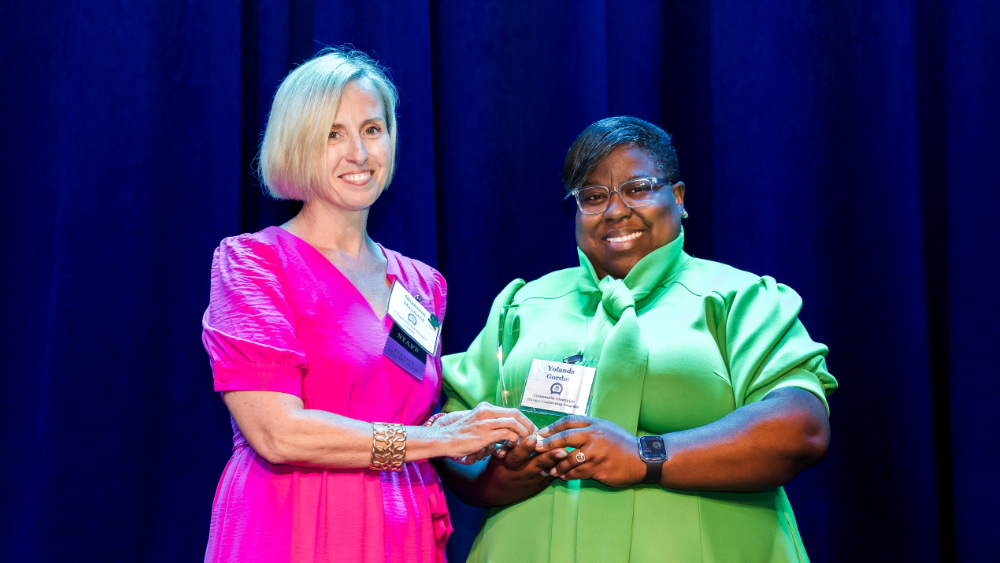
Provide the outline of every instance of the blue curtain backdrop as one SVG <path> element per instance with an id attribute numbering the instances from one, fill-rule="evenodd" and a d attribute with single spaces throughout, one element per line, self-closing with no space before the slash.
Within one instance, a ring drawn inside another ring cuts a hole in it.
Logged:
<path id="1" fill-rule="evenodd" d="M 833 446 L 826 460 L 787 486 L 805 543 L 813 561 L 983 561 L 1000 559 L 997 418 L 1000 384 L 993 365 L 1000 307 L 992 295 L 1000 283 L 995 162 L 1000 161 L 1000 3 L 985 0 L 703 1 L 456 2 L 392 0 L 374 3 L 295 0 L 211 2 L 37 0 L 0 6 L 0 65 L 4 114 L 3 169 L 8 173 L 0 228 L 8 248 L 3 273 L 0 417 L 4 492 L 0 497 L 0 559 L 7 561 L 195 561 L 203 555 L 214 488 L 230 453 L 230 428 L 199 339 L 212 251 L 221 238 L 283 222 L 296 206 L 263 198 L 249 171 L 271 97 L 283 75 L 322 46 L 351 43 L 387 64 L 400 90 L 398 179 L 373 209 L 369 230 L 378 242 L 439 267 L 450 283 L 445 351 L 461 351 L 481 328 L 493 296 L 513 277 L 529 279 L 575 263 L 571 203 L 561 201 L 559 173 L 568 144 L 587 124 L 609 115 L 631 114 L 660 124 L 674 134 L 688 191 L 687 251 L 787 282 L 804 297 L 803 319 L 814 338 L 830 345 L 829 365 L 843 387 L 832 399 Z M 454 503 L 450 560 L 463 561 L 482 512 Z"/>

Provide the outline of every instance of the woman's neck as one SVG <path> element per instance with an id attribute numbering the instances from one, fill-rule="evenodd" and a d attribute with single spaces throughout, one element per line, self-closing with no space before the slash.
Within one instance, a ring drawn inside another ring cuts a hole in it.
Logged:
<path id="1" fill-rule="evenodd" d="M 342 209 L 322 200 L 313 200 L 303 204 L 301 211 L 293 218 L 286 223 L 282 227 L 327 255 L 333 254 L 344 259 L 359 259 L 365 254 L 373 254 L 375 245 L 368 235 L 366 230 L 368 214 L 368 208 L 358 211 Z"/>

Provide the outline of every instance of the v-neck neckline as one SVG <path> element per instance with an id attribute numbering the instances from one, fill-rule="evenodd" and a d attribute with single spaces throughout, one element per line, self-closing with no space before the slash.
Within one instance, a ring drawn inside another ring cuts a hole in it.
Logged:
<path id="1" fill-rule="evenodd" d="M 384 315 L 379 316 L 372 304 L 356 285 L 331 261 L 315 247 L 303 239 L 283 228 L 279 226 L 271 226 L 266 229 L 277 229 L 284 235 L 291 237 L 298 246 L 304 246 L 311 250 L 322 262 L 326 264 L 350 286 L 366 305 L 371 315 L 377 319 L 381 325 L 386 325 L 386 318 L 390 318 L 388 312 L 388 296 L 386 299 Z M 392 268 L 392 261 L 389 256 L 389 252 L 380 244 L 375 242 L 386 260 L 386 271 L 384 277 L 391 293 L 392 284 L 399 276 L 395 273 L 390 271 Z"/>

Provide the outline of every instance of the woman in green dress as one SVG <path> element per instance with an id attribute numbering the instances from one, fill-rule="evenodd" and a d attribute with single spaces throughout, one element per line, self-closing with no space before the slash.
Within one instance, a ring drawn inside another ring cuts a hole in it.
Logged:
<path id="1" fill-rule="evenodd" d="M 532 282 L 512 281 L 494 301 L 487 325 L 466 353 L 444 358 L 446 411 L 471 408 L 481 401 L 499 404 L 518 396 L 535 359 L 596 367 L 588 416 L 532 417 L 544 429 L 511 449 L 470 467 L 441 461 L 441 475 L 464 503 L 489 507 L 468 560 L 508 562 L 808 561 L 783 485 L 824 457 L 830 438 L 827 397 L 838 385 L 825 366 L 826 347 L 811 340 L 798 318 L 802 299 L 785 285 L 718 263 L 694 258 L 683 252 L 684 184 L 679 181 L 676 155 L 668 134 L 656 126 L 632 117 L 615 117 L 592 124 L 572 143 L 562 176 L 569 195 L 577 200 L 576 233 L 581 266 L 554 272 Z M 500 329 L 510 346 L 497 354 Z M 500 383 L 498 357 L 503 360 L 504 385 Z"/>

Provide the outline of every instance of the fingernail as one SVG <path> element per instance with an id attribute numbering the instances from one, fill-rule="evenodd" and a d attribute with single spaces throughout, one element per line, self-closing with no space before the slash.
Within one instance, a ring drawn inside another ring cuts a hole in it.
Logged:
<path id="1" fill-rule="evenodd" d="M 534 435 L 529 435 L 525 440 L 525 442 L 529 445 L 533 445 L 536 441 L 536 436 Z"/>
<path id="2" fill-rule="evenodd" d="M 543 470 L 543 471 L 540 472 L 541 477 L 542 476 L 549 476 L 548 472 L 547 472 Z"/>
<path id="3" fill-rule="evenodd" d="M 540 435 L 544 434 L 548 434 L 550 430 L 549 427 L 542 428 L 544 429 L 539 430 L 538 434 Z"/>
<path id="4" fill-rule="evenodd" d="M 553 477 L 558 477 L 558 473 L 555 469 L 551 469 L 553 470 L 550 470 L 549 475 Z"/>
<path id="5" fill-rule="evenodd" d="M 564 450 L 559 450 L 554 454 L 556 458 L 562 459 L 567 457 L 568 453 Z"/>
<path id="6" fill-rule="evenodd" d="M 560 477 L 563 481 L 566 481 L 567 479 L 565 475 L 564 475 Z"/>
<path id="7" fill-rule="evenodd" d="M 506 451 L 504 450 L 498 450 L 496 454 L 498 458 L 502 458 L 501 459 L 506 456 Z"/>

